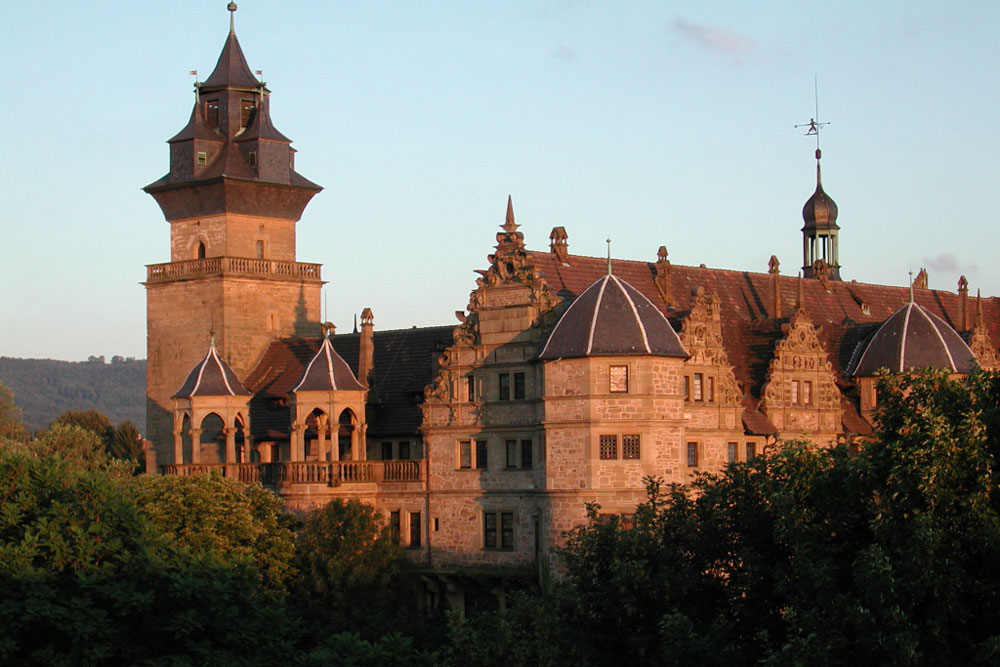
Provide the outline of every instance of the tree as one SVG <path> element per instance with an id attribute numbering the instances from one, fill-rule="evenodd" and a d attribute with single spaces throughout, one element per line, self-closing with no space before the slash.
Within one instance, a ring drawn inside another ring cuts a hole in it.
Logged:
<path id="1" fill-rule="evenodd" d="M 208 554 L 224 563 L 249 567 L 265 587 L 273 591 L 281 591 L 291 572 L 291 562 L 294 549 L 293 532 L 297 520 L 286 511 L 280 497 L 258 485 L 248 485 L 214 474 L 187 477 L 177 476 L 143 476 L 135 480 L 133 487 L 134 498 L 143 514 L 179 547 L 197 553 Z"/>
<path id="2" fill-rule="evenodd" d="M 140 471 L 144 465 L 144 448 L 141 434 L 138 428 L 129 420 L 125 420 L 113 429 L 107 452 L 114 458 L 135 463 L 136 472 Z"/>
<path id="3" fill-rule="evenodd" d="M 356 632 L 367 638 L 377 638 L 390 631 L 401 604 L 397 592 L 398 576 L 400 569 L 401 550 L 394 542 L 388 528 L 374 507 L 354 499 L 348 500 L 336 499 L 309 514 L 297 538 L 294 562 L 296 574 L 291 586 L 292 595 L 303 602 L 302 610 L 305 619 L 316 624 L 315 630 L 318 636 L 345 630 Z"/>
<path id="4" fill-rule="evenodd" d="M 68 410 L 61 414 L 54 420 L 53 424 L 68 425 L 76 426 L 90 431 L 106 441 L 110 441 L 114 430 L 110 420 L 103 414 L 95 409 L 90 409 L 86 410 Z"/>
<path id="5" fill-rule="evenodd" d="M 26 430 L 22 422 L 22 414 L 21 410 L 14 401 L 14 393 L 0 382 L 0 440 L 8 439 L 23 440 L 27 435 Z"/>

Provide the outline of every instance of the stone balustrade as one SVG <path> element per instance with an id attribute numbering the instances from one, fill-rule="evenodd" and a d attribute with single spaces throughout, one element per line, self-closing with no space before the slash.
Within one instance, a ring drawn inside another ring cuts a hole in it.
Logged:
<path id="1" fill-rule="evenodd" d="M 322 484 L 333 486 L 356 483 L 372 483 L 419 482 L 425 478 L 424 461 L 349 461 L 327 462 L 306 461 L 302 462 L 187 464 L 173 464 L 161 466 L 161 473 L 169 475 L 192 476 L 216 471 L 225 477 L 235 478 L 244 483 L 260 483 L 266 486 L 281 484 Z"/>
<path id="2" fill-rule="evenodd" d="M 321 264 L 234 257 L 212 257 L 184 261 L 147 265 L 147 283 L 155 283 L 188 278 L 196 278 L 206 276 L 244 276 L 286 278 L 311 281 L 321 281 Z"/>

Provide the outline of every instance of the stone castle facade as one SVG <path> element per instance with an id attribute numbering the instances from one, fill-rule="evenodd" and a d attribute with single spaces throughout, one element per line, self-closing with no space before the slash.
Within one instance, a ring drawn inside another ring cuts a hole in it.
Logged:
<path id="1" fill-rule="evenodd" d="M 662 245 L 648 261 L 573 256 L 565 227 L 553 227 L 548 249 L 529 250 L 509 198 L 504 222 L 457 325 L 377 332 L 374 314 L 366 308 L 354 333 L 338 334 L 320 320 L 321 266 L 296 260 L 295 227 L 310 199 L 322 188 L 296 173 L 291 142 L 274 127 L 268 111 L 269 90 L 251 73 L 232 26 L 215 70 L 197 89 L 189 123 L 170 142 L 170 172 L 147 187 L 171 227 L 170 262 L 147 266 L 148 377 L 147 431 L 163 473 L 192 474 L 213 469 L 242 480 L 262 482 L 283 496 L 292 508 L 309 509 L 336 497 L 355 497 L 378 506 L 441 595 L 455 594 L 454 576 L 474 572 L 535 577 L 553 568 L 563 532 L 585 521 L 587 503 L 598 502 L 603 513 L 629 516 L 643 497 L 645 476 L 683 483 L 696 474 L 750 459 L 782 439 L 858 443 L 871 433 L 877 369 L 904 372 L 924 366 L 942 366 L 957 374 L 998 366 L 1000 299 L 972 299 L 964 277 L 955 293 L 929 289 L 923 270 L 908 288 L 842 281 L 836 204 L 822 188 L 817 151 L 817 188 L 804 207 L 802 275 L 783 275 L 774 256 L 761 273 L 672 265 Z"/>

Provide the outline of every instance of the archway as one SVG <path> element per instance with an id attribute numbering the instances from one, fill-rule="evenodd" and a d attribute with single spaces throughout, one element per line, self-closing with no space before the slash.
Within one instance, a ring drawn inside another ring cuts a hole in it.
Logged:
<path id="1" fill-rule="evenodd" d="M 319 408 L 314 408 L 306 418 L 304 434 L 303 454 L 305 461 L 326 461 L 329 457 L 329 426 L 327 414 Z"/>
<path id="2" fill-rule="evenodd" d="M 204 417 L 201 424 L 199 463 L 212 464 L 225 462 L 225 438 L 224 431 L 225 423 L 219 415 L 213 412 Z"/>
<path id="3" fill-rule="evenodd" d="M 354 444 L 355 435 L 357 431 L 356 426 L 356 418 L 353 412 L 348 409 L 344 409 L 341 413 L 338 420 L 339 424 L 338 433 L 338 448 L 340 460 L 357 460 L 356 451 Z"/>
<path id="4" fill-rule="evenodd" d="M 177 462 L 178 464 L 189 463 L 193 463 L 191 428 L 191 419 L 188 414 L 184 414 L 181 427 L 181 458 Z"/>

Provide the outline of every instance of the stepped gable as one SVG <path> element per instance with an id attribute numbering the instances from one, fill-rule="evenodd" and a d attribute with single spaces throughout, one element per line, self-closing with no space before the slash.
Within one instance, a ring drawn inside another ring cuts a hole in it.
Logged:
<path id="1" fill-rule="evenodd" d="M 213 341 L 206 355 L 191 370 L 182 386 L 171 398 L 190 398 L 196 396 L 249 396 L 250 392 L 245 389 L 234 372 L 225 361 L 220 358 Z"/>
<path id="2" fill-rule="evenodd" d="M 647 297 L 626 282 L 614 275 L 609 274 L 600 278 L 581 293 L 570 305 L 553 328 L 539 356 L 540 360 L 602 355 L 653 355 L 688 358 L 688 354 L 677 335 L 666 318 Z"/>
<path id="3" fill-rule="evenodd" d="M 373 438 L 388 436 L 418 436 L 421 424 L 420 404 L 424 387 L 431 382 L 436 371 L 435 359 L 451 340 L 453 326 L 439 326 L 373 332 L 374 370 L 368 394 L 367 434 Z M 260 440 L 288 439 L 291 417 L 287 397 L 302 376 L 307 365 L 320 349 L 324 338 L 316 336 L 305 338 L 286 338 L 273 341 L 247 378 L 246 385 L 255 393 L 250 403 L 254 438 Z M 339 334 L 330 337 L 330 344 L 356 378 L 360 334 Z"/>
<path id="4" fill-rule="evenodd" d="M 872 376 L 883 367 L 894 373 L 907 372 L 926 367 L 942 368 L 958 373 L 969 373 L 975 366 L 972 351 L 957 332 L 948 323 L 918 304 L 911 301 L 899 309 L 890 317 L 865 341 L 858 347 L 854 363 L 849 373 L 854 376 Z"/>
<path id="5" fill-rule="evenodd" d="M 333 348 L 328 337 L 324 337 L 316 353 L 306 365 L 298 382 L 293 388 L 291 392 L 308 391 L 327 391 L 348 390 L 361 391 L 365 389 L 347 364 Z"/>

